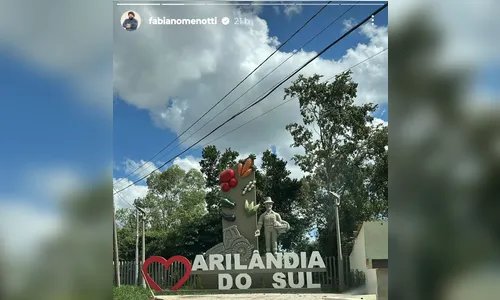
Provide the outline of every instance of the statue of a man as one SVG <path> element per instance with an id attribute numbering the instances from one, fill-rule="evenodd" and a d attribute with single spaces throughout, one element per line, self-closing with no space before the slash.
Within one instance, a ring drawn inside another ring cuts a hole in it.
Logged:
<path id="1" fill-rule="evenodd" d="M 257 229 L 254 236 L 260 236 L 260 230 L 264 225 L 265 242 L 266 248 L 266 252 L 277 253 L 277 242 L 278 234 L 286 232 L 289 228 L 289 224 L 281 219 L 281 216 L 276 212 L 272 210 L 274 203 L 270 197 L 266 197 L 264 203 L 266 211 L 258 218 Z"/>

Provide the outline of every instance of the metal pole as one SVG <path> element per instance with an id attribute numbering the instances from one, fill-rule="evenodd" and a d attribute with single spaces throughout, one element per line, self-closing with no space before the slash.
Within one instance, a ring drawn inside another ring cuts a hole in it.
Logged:
<path id="1" fill-rule="evenodd" d="M 137 286 L 139 282 L 138 283 L 139 277 L 139 212 L 140 211 L 136 210 L 136 239 L 135 266 L 135 285 Z"/>
<path id="2" fill-rule="evenodd" d="M 142 216 L 142 262 L 141 266 L 145 261 L 145 213 L 143 213 Z M 142 271 L 141 274 L 141 280 L 143 288 L 146 288 L 146 283 L 142 275 Z"/>
<path id="3" fill-rule="evenodd" d="M 338 266 L 339 282 L 339 286 L 340 292 L 344 290 L 345 281 L 344 276 L 344 268 L 343 259 L 340 230 L 339 212 L 340 198 L 340 197 L 335 199 L 335 203 L 334 205 L 335 209 L 336 229 L 337 240 Z"/>
<path id="4" fill-rule="evenodd" d="M 117 287 L 120 287 L 120 271 L 119 260 L 118 243 L 115 213 L 114 206 L 113 208 L 113 246 L 114 258 L 113 256 L 114 264 L 114 277 L 115 283 Z"/>

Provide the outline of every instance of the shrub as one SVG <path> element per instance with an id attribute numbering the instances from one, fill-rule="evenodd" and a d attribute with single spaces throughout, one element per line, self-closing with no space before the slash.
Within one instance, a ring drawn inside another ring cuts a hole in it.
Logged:
<path id="1" fill-rule="evenodd" d="M 122 286 L 118 288 L 116 287 L 113 288 L 113 300 L 150 300 L 153 298 L 152 297 L 148 290 L 141 287 L 131 286 Z"/>
<path id="2" fill-rule="evenodd" d="M 357 288 L 362 286 L 365 284 L 366 280 L 364 272 L 357 270 L 351 270 L 348 275 L 348 279 L 349 287 L 352 288 Z"/>

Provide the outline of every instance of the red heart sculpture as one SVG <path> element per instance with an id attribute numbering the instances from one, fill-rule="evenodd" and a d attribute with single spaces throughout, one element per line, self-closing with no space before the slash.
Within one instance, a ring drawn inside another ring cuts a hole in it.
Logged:
<path id="1" fill-rule="evenodd" d="M 162 291 L 162 289 L 151 277 L 148 272 L 149 265 L 156 262 L 160 263 L 168 270 L 171 265 L 176 262 L 179 262 L 183 264 L 186 270 L 185 274 L 170 290 L 174 291 L 178 290 L 189 278 L 191 273 L 192 267 L 190 261 L 186 258 L 182 256 L 174 256 L 168 259 L 168 260 L 162 257 L 158 256 L 154 256 L 147 258 L 143 265 L 142 269 L 144 276 L 150 287 L 156 291 Z"/>

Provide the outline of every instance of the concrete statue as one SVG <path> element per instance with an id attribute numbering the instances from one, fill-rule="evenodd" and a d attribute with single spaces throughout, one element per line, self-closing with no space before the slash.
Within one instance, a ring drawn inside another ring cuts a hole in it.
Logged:
<path id="1" fill-rule="evenodd" d="M 281 219 L 281 217 L 278 212 L 273 211 L 273 203 L 274 203 L 270 197 L 266 197 L 263 203 L 266 209 L 264 213 L 260 215 L 257 225 L 257 229 L 255 232 L 255 237 L 260 236 L 262 227 L 264 227 L 265 242 L 266 252 L 276 253 L 277 249 L 278 235 L 284 233 L 290 229 L 289 223 Z"/>
<path id="2" fill-rule="evenodd" d="M 272 288 L 277 289 L 320 289 L 322 284 L 313 282 L 313 272 L 326 272 L 326 266 L 319 252 L 314 250 L 309 256 L 306 252 L 296 253 L 288 252 L 278 253 L 278 236 L 290 230 L 290 225 L 282 219 L 279 213 L 273 210 L 273 200 L 269 197 L 265 197 L 262 202 L 257 202 L 254 157 L 249 157 L 240 161 L 234 166 L 223 171 L 219 175 L 220 189 L 220 212 L 223 234 L 222 241 L 209 249 L 203 254 L 196 255 L 193 262 L 182 256 L 176 255 L 166 259 L 159 256 L 152 256 L 145 261 L 142 267 L 145 280 L 154 291 L 162 291 L 162 287 L 158 284 L 150 273 L 149 266 L 154 263 L 162 265 L 167 270 L 174 264 L 184 266 L 179 270 L 175 269 L 175 278 L 180 277 L 170 290 L 175 291 L 181 288 L 194 275 L 190 286 L 206 288 L 216 287 L 220 290 L 240 289 L 245 290 L 252 287 L 262 289 Z M 259 253 L 258 239 L 263 229 L 266 253 Z M 265 211 L 259 216 L 259 210 L 265 206 Z M 295 271 L 300 266 L 301 271 Z M 164 281 L 162 274 L 160 280 Z"/>

